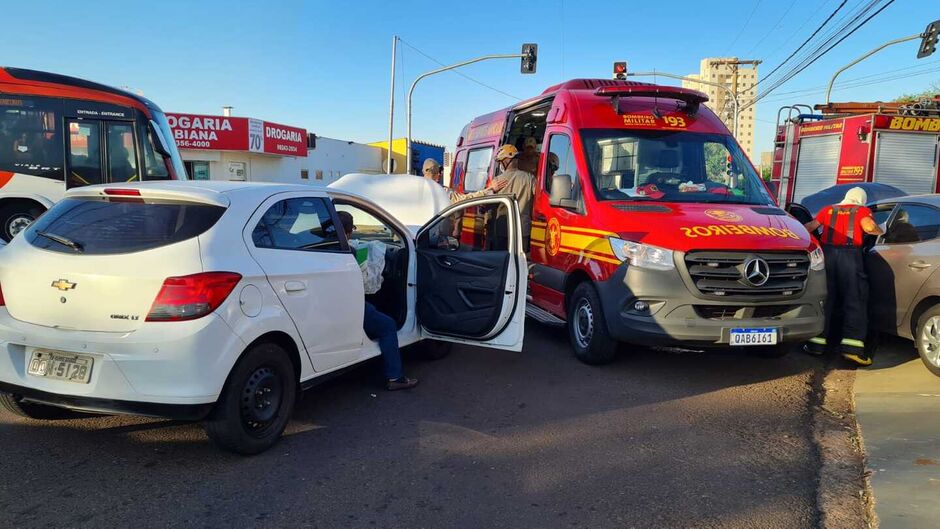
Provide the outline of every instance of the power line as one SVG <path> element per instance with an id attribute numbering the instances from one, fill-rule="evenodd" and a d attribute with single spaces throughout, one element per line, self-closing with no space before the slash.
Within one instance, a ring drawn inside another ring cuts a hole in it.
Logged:
<path id="1" fill-rule="evenodd" d="M 522 100 L 520 98 L 487 84 L 457 70 L 450 70 L 451 72 L 456 74 L 479 85 L 506 96 L 518 100 Z M 432 57 L 403 39 L 399 39 L 399 41 L 429 60 L 443 67 L 448 65 Z"/>
<path id="2" fill-rule="evenodd" d="M 829 15 L 805 41 L 775 68 L 763 78 L 759 80 L 755 85 L 755 87 L 766 79 L 770 77 L 792 58 L 811 41 L 842 8 L 847 2 L 847 0 L 842 0 L 838 7 Z"/>
<path id="3" fill-rule="evenodd" d="M 867 80 L 860 81 L 856 79 L 851 80 L 835 85 L 834 90 L 838 91 L 852 88 L 856 88 L 878 84 L 888 81 L 910 78 L 935 73 L 940 73 L 940 68 L 925 70 Z M 777 94 L 775 97 L 766 100 L 766 102 L 781 101 L 791 99 L 793 95 L 807 95 L 815 93 L 824 93 L 828 87 L 824 86 L 814 88 Z"/>
<path id="4" fill-rule="evenodd" d="M 750 56 L 773 32 L 787 16 L 796 4 L 796 0 L 793 0 L 783 14 L 769 31 L 765 32 L 763 36 L 745 55 Z"/>
<path id="5" fill-rule="evenodd" d="M 927 63 L 916 65 L 864 75 L 837 83 L 833 86 L 840 89 L 844 88 L 846 84 L 860 81 L 871 80 L 881 82 L 888 79 L 884 77 L 885 75 L 909 70 L 923 70 L 921 71 L 909 72 L 903 76 L 898 78 L 912 77 L 934 72 L 937 69 L 925 69 L 925 67 L 940 64 L 940 61 L 932 61 Z M 812 87 L 786 92 L 778 92 L 775 96 L 820 92 L 826 89 L 828 85 L 820 85 Z"/>
<path id="6" fill-rule="evenodd" d="M 790 71 L 784 78 L 777 82 L 770 88 L 763 93 L 758 95 L 748 106 L 752 105 L 795 76 L 803 71 L 829 52 L 850 36 L 893 3 L 896 0 L 888 0 L 886 3 L 862 21 L 854 26 L 853 28 L 831 45 L 821 52 L 817 51 L 823 47 L 826 43 L 819 47 L 816 52 L 810 55 L 811 59 L 808 58 L 803 61 L 795 68 Z M 870 7 L 863 10 L 844 27 L 848 28 L 850 26 L 870 9 Z M 872 6 L 878 2 L 872 2 Z"/>
<path id="7" fill-rule="evenodd" d="M 751 20 L 756 12 L 762 1 L 763 0 L 758 0 L 748 16 L 745 22 L 741 26 L 741 28 L 738 33 L 727 48 L 725 55 L 728 55 L 728 53 L 734 46 L 743 34 Z"/>

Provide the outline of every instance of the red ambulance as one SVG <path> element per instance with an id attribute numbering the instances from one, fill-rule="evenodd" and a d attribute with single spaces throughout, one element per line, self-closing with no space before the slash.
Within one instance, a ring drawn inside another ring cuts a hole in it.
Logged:
<path id="1" fill-rule="evenodd" d="M 822 252 L 800 223 L 780 209 L 755 169 L 723 123 L 704 104 L 708 96 L 693 90 L 617 80 L 575 79 L 550 87 L 538 96 L 514 106 L 476 118 L 461 131 L 454 160 L 452 186 L 463 193 L 483 188 L 498 170 L 493 159 L 496 148 L 508 142 L 522 149 L 529 137 L 536 138 L 535 152 L 521 154 L 526 163 L 536 163 L 536 191 L 532 213 L 528 316 L 544 323 L 566 324 L 576 356 L 585 363 L 598 364 L 613 360 L 618 342 L 684 347 L 747 346 L 754 352 L 772 357 L 787 352 L 788 345 L 821 334 L 826 286 Z M 485 219 L 463 219 L 462 235 L 485 237 Z"/>

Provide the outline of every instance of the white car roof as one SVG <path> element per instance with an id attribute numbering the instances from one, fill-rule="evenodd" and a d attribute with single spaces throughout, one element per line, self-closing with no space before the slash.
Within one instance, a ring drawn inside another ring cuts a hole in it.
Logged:
<path id="1" fill-rule="evenodd" d="M 413 229 L 422 226 L 441 211 L 450 205 L 449 193 L 440 185 L 423 177 L 404 174 L 380 175 L 357 173 L 352 173 L 344 176 L 329 185 L 327 189 L 335 189 L 364 197 L 378 205 L 402 223 Z"/>
<path id="2" fill-rule="evenodd" d="M 311 193 L 316 196 L 327 196 L 325 187 L 299 184 L 256 183 L 216 181 L 146 181 L 130 183 L 115 183 L 78 187 L 68 191 L 65 197 L 77 197 L 102 196 L 107 193 L 106 189 L 136 189 L 144 198 L 165 199 L 183 199 L 227 207 L 230 203 L 229 194 L 250 195 L 255 193 L 265 197 L 276 193 L 296 191 Z"/>

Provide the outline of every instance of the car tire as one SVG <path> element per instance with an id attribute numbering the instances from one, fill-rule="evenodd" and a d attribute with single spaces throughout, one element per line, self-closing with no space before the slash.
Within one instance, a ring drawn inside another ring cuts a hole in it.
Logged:
<path id="1" fill-rule="evenodd" d="M 746 347 L 747 353 L 752 356 L 756 357 L 769 359 L 780 358 L 789 354 L 792 349 L 792 345 L 788 343 L 774 345 Z"/>
<path id="2" fill-rule="evenodd" d="M 600 365 L 610 363 L 616 356 L 618 342 L 609 335 L 599 297 L 593 285 L 588 282 L 582 282 L 574 290 L 569 300 L 568 309 L 567 327 L 570 341 L 576 357 L 582 362 L 589 365 Z"/>
<path id="3" fill-rule="evenodd" d="M 204 424 L 207 436 L 222 449 L 244 455 L 253 455 L 265 451 L 277 442 L 285 429 L 292 413 L 297 394 L 298 382 L 294 367 L 286 351 L 278 345 L 271 343 L 263 343 L 254 346 L 245 353 L 233 370 L 214 409 Z"/>
<path id="4" fill-rule="evenodd" d="M 84 416 L 82 414 L 66 409 L 48 405 L 25 401 L 18 395 L 4 392 L 0 392 L 0 407 L 10 413 L 20 417 L 39 420 L 59 420 L 75 418 Z"/>
<path id="5" fill-rule="evenodd" d="M 11 241 L 15 234 L 24 229 L 31 223 L 37 219 L 43 212 L 42 208 L 37 207 L 34 203 L 20 201 L 16 202 L 12 202 L 0 207 L 0 238 L 7 242 Z"/>
<path id="6" fill-rule="evenodd" d="M 425 339 L 418 343 L 415 348 L 419 358 L 426 361 L 436 361 L 444 359 L 451 354 L 454 343 L 435 340 Z"/>
<path id="7" fill-rule="evenodd" d="M 930 372 L 936 376 L 940 376 L 940 306 L 934 306 L 922 314 L 918 320 L 915 332 L 915 346 L 920 357 L 925 366 Z"/>

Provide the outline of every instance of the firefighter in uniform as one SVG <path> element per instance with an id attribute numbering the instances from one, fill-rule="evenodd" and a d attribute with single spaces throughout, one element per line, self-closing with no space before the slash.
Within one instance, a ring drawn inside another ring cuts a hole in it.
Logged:
<path id="1" fill-rule="evenodd" d="M 837 349 L 843 357 L 861 366 L 869 366 L 873 359 L 867 354 L 864 341 L 867 333 L 868 305 L 868 280 L 864 268 L 862 247 L 864 234 L 879 235 L 884 233 L 873 219 L 871 211 L 864 205 L 867 201 L 866 191 L 856 186 L 847 192 L 842 202 L 822 209 L 813 221 L 806 224 L 808 230 L 822 229 L 820 239 L 824 251 L 828 293 L 825 308 L 825 330 L 823 335 L 811 339 L 804 349 L 811 354 L 822 356 L 828 349 Z"/>
<path id="2" fill-rule="evenodd" d="M 521 226 L 523 237 L 523 248 L 527 253 L 529 248 L 532 208 L 534 193 L 535 179 L 534 174 L 519 169 L 519 151 L 513 144 L 503 144 L 496 153 L 496 160 L 502 172 L 494 178 L 495 183 L 506 187 L 501 193 L 513 196 L 517 201 L 521 219 Z M 505 248 L 505 241 L 500 240 L 506 233 L 504 212 L 500 211 L 496 218 L 496 228 L 495 232 L 500 234 L 494 241 L 497 248 Z"/>

